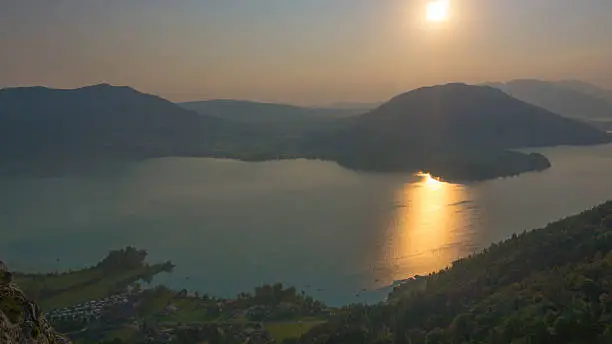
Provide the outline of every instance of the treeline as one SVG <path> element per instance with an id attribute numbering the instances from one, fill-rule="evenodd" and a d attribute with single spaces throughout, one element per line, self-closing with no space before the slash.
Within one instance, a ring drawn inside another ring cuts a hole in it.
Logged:
<path id="1" fill-rule="evenodd" d="M 612 202 L 608 202 L 585 212 L 550 224 L 542 229 L 515 235 L 503 242 L 492 245 L 481 253 L 457 261 L 449 268 L 425 277 L 425 288 L 398 288 L 391 296 L 389 304 L 370 306 L 355 305 L 345 308 L 326 324 L 314 329 L 296 342 L 303 343 L 343 343 L 452 344 L 477 343 L 481 344 L 534 343 L 612 343 Z"/>
<path id="2" fill-rule="evenodd" d="M 262 305 L 267 305 L 274 306 L 283 303 L 289 303 L 298 305 L 306 309 L 314 311 L 319 311 L 325 308 L 325 306 L 322 302 L 318 301 L 307 295 L 302 291 L 298 292 L 295 287 L 286 287 L 281 283 L 276 283 L 274 284 L 265 284 L 259 287 L 256 287 L 253 294 L 247 293 L 240 293 L 237 297 L 237 301 L 241 308 L 247 308 L 251 306 Z"/>
<path id="3" fill-rule="evenodd" d="M 93 268 L 101 270 L 108 274 L 116 274 L 125 271 L 143 270 L 136 276 L 131 276 L 122 283 L 118 283 L 120 286 L 117 292 L 121 292 L 121 288 L 132 283 L 135 279 L 144 281 L 147 283 L 151 283 L 153 277 L 159 273 L 164 272 L 171 272 L 175 266 L 169 261 L 163 263 L 152 265 L 145 263 L 146 258 L 148 254 L 146 250 L 140 250 L 132 246 L 121 249 L 110 251 L 106 257 Z"/>
<path id="4" fill-rule="evenodd" d="M 147 255 L 148 254 L 146 250 L 140 250 L 131 246 L 122 249 L 116 250 L 111 250 L 103 260 L 99 262 L 96 266 L 98 268 L 103 268 L 111 270 L 120 269 L 132 269 L 140 267 L 143 265 Z"/>
<path id="5" fill-rule="evenodd" d="M 148 254 L 146 250 L 140 250 L 132 246 L 127 247 L 122 249 L 110 251 L 107 256 L 93 268 L 101 268 L 109 271 L 124 270 L 128 270 L 140 268 L 146 265 L 145 260 Z M 160 269 L 166 272 L 171 272 L 174 266 L 170 261 L 162 264 L 158 264 Z"/>

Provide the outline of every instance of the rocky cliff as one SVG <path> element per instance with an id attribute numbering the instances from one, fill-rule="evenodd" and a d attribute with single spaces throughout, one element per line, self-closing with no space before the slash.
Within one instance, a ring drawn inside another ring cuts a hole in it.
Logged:
<path id="1" fill-rule="evenodd" d="M 0 261 L 0 343 L 5 344 L 68 344 L 70 341 L 56 333 L 44 316 L 39 307 L 34 303 L 27 299 L 23 292 L 12 282 L 12 276 L 4 264 Z"/>

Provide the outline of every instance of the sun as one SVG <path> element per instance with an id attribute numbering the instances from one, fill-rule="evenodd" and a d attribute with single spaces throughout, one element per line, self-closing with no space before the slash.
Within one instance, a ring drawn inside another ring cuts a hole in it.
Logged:
<path id="1" fill-rule="evenodd" d="M 450 0 L 436 0 L 430 1 L 427 5 L 427 12 L 426 10 L 427 21 L 434 22 L 442 22 L 447 20 L 449 15 Z"/>

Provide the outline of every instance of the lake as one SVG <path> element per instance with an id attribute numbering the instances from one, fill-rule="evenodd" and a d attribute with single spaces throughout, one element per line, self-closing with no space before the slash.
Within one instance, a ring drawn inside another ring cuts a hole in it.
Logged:
<path id="1" fill-rule="evenodd" d="M 429 177 L 404 174 L 376 174 L 351 171 L 329 162 L 298 160 L 255 163 L 195 158 L 169 158 L 118 164 L 103 164 L 79 173 L 47 175 L 0 176 L 0 257 L 15 271 L 50 271 L 85 267 L 97 263 L 111 249 L 132 245 L 149 250 L 149 262 L 172 260 L 177 266 L 175 272 L 159 276 L 155 281 L 174 287 L 229 297 L 264 283 L 281 282 L 292 285 L 332 305 L 382 300 L 393 282 L 418 274 L 426 274 L 444 267 L 454 260 L 521 231 L 540 227 L 561 217 L 576 213 L 612 198 L 612 145 L 590 147 L 561 147 L 532 150 L 545 154 L 554 166 L 542 173 L 529 173 L 516 177 L 463 185 L 443 183 Z"/>

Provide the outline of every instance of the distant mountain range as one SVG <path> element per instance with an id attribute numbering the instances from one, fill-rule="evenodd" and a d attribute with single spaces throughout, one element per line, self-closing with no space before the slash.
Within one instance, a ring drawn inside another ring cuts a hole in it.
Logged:
<path id="1" fill-rule="evenodd" d="M 381 171 L 411 171 L 424 170 L 449 179 L 486 179 L 550 167 L 546 158 L 537 154 L 529 155 L 506 150 L 512 148 L 568 144 L 593 144 L 609 142 L 609 136 L 591 127 L 513 98 L 494 88 L 453 84 L 422 88 L 400 95 L 365 114 L 349 116 L 285 105 L 234 101 L 203 102 L 207 112 L 196 113 L 156 96 L 144 94 L 128 87 L 117 87 L 104 84 L 70 90 L 60 90 L 41 87 L 16 88 L 0 90 L 0 157 L 5 161 L 116 158 L 146 158 L 168 156 L 192 156 L 232 158 L 251 161 L 285 158 L 316 158 L 336 161 L 345 166 L 357 169 Z"/>
<path id="2" fill-rule="evenodd" d="M 498 88 L 512 96 L 524 101 L 547 109 L 564 116 L 589 121 L 612 121 L 612 91 L 606 90 L 590 84 L 578 81 L 562 81 L 554 82 L 526 79 L 521 80 L 514 80 L 504 83 L 488 83 L 487 85 Z"/>
<path id="3" fill-rule="evenodd" d="M 582 81 L 576 80 L 562 80 L 555 83 L 564 87 L 578 91 L 595 96 L 608 101 L 612 103 L 612 90 L 599 87 Z"/>
<path id="4" fill-rule="evenodd" d="M 353 110 L 361 114 L 373 109 L 377 107 L 383 103 L 381 102 L 334 102 L 336 103 L 331 103 L 324 106 L 321 106 L 317 108 L 336 109 L 342 109 Z"/>
<path id="5" fill-rule="evenodd" d="M 300 107 L 286 104 L 266 103 L 241 100 L 223 99 L 200 101 L 181 103 L 178 104 L 186 109 L 192 110 L 204 115 L 208 115 L 230 120 L 248 123 L 295 122 L 300 122 L 316 120 L 330 120 L 349 117 L 365 113 L 371 108 L 364 104 L 360 106 L 352 104 L 335 107 L 326 108 L 308 107 Z"/>

